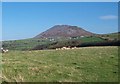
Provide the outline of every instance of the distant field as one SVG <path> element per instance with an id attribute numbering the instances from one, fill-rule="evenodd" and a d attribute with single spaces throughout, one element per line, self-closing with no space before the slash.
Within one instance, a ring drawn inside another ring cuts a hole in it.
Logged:
<path id="1" fill-rule="evenodd" d="M 60 47 L 67 46 L 83 46 L 87 44 L 89 45 L 94 44 L 98 42 L 102 44 L 103 44 L 102 42 L 118 41 L 119 39 L 118 37 L 119 33 L 114 33 L 110 34 L 104 34 L 92 36 L 79 37 L 78 35 L 78 37 L 58 38 L 49 38 L 45 39 L 47 38 L 33 39 L 34 38 L 26 39 L 18 40 L 4 41 L 2 42 L 2 46 L 5 48 L 12 50 L 28 50 L 33 49 L 40 45 L 41 47 L 42 45 L 42 49 L 47 49 Z M 115 44 L 114 42 L 113 44 Z"/>
<path id="2" fill-rule="evenodd" d="M 109 47 L 88 47 L 71 50 L 46 50 L 26 51 L 11 51 L 2 55 L 3 56 L 2 61 L 2 77 L 3 81 L 7 81 L 22 82 L 118 82 L 118 47 L 113 46 L 111 47 L 107 46 Z"/>
<path id="3" fill-rule="evenodd" d="M 51 46 L 52 43 L 58 42 L 58 45 L 65 46 L 62 44 L 68 44 L 68 41 L 78 41 L 82 43 L 95 42 L 100 42 L 104 41 L 104 39 L 97 37 L 87 37 L 79 38 L 81 37 L 77 38 L 74 38 L 70 39 L 66 38 L 58 39 L 54 39 L 54 41 L 50 41 L 50 39 L 29 39 L 19 40 L 7 41 L 3 41 L 3 47 L 11 50 L 27 50 L 32 49 L 37 46 L 40 45 L 47 45 L 48 47 L 52 47 Z M 52 46 L 56 46 L 54 45 L 52 45 Z M 78 44 L 80 44 L 79 42 Z"/>

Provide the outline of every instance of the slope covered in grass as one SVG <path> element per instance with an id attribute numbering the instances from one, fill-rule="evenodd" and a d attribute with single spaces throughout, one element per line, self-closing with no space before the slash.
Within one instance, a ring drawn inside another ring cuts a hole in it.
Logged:
<path id="1" fill-rule="evenodd" d="M 3 81 L 14 81 L 19 82 L 17 81 L 30 82 L 117 82 L 118 80 L 118 47 L 86 47 L 84 48 L 75 49 L 65 50 L 46 50 L 26 51 L 12 51 L 3 54 L 3 63 L 2 74 Z"/>
<path id="2" fill-rule="evenodd" d="M 82 37 L 84 38 L 78 37 L 80 38 L 70 38 L 72 39 L 66 38 L 58 38 L 51 41 L 50 37 L 49 39 L 31 39 L 17 40 L 7 41 L 3 41 L 3 44 L 2 44 L 4 48 L 6 48 L 12 50 L 29 50 L 34 48 L 35 47 L 40 45 L 48 47 L 47 48 L 47 49 L 51 48 L 55 48 L 61 46 L 61 47 L 69 45 L 68 46 L 74 45 L 73 46 L 79 45 L 80 43 L 95 42 L 101 42 L 105 40 L 98 37 Z M 76 43 L 77 44 L 74 43 L 75 41 Z"/>
<path id="3" fill-rule="evenodd" d="M 118 37 L 119 33 L 114 33 L 110 34 L 105 34 L 90 36 L 78 37 L 80 36 L 76 37 L 61 38 L 57 37 L 59 38 L 47 38 L 33 39 L 34 38 L 28 39 L 18 40 L 4 41 L 2 42 L 2 46 L 5 48 L 12 50 L 28 50 L 33 49 L 38 46 L 40 45 L 44 49 L 44 47 L 48 47 L 46 48 L 45 49 L 47 49 L 60 47 L 67 46 L 81 46 L 81 44 L 91 43 L 94 44 L 98 42 L 100 43 L 105 42 L 116 42 L 120 39 Z"/>

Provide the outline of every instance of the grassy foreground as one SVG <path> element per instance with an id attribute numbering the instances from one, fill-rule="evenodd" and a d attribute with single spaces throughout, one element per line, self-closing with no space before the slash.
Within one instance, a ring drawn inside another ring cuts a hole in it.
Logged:
<path id="1" fill-rule="evenodd" d="M 10 81 L 17 82 L 118 82 L 118 47 L 86 47 L 84 48 L 75 49 L 67 50 L 48 50 L 28 51 L 11 51 L 2 55 L 3 56 L 2 61 L 2 77 L 3 81 L 7 81 L 12 82 Z"/>

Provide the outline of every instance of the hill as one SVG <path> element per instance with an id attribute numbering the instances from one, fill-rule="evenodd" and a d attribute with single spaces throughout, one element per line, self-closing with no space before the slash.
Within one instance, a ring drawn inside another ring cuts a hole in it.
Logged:
<path id="1" fill-rule="evenodd" d="M 49 29 L 44 32 L 43 32 L 33 38 L 52 38 L 65 37 L 70 37 L 83 36 L 90 36 L 94 34 L 81 28 L 76 26 L 64 25 L 56 25 L 54 26 L 53 27 Z"/>

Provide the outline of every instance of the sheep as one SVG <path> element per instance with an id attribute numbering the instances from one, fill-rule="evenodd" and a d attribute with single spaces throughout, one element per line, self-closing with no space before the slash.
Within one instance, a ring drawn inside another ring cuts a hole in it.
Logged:
<path id="1" fill-rule="evenodd" d="M 8 52 L 10 50 L 6 49 L 5 52 Z"/>
<path id="2" fill-rule="evenodd" d="M 77 49 L 77 47 L 72 47 L 74 48 L 70 48 L 73 49 Z"/>
<path id="3" fill-rule="evenodd" d="M 71 46 L 68 47 L 56 48 L 56 50 L 66 50 L 73 49 L 77 49 L 77 47 L 69 47 Z"/>
<path id="4" fill-rule="evenodd" d="M 56 50 L 59 50 L 57 47 Z"/>
<path id="5" fill-rule="evenodd" d="M 66 50 L 70 49 L 70 47 L 62 47 L 61 50 Z"/>
<path id="6" fill-rule="evenodd" d="M 10 50 L 2 48 L 1 47 L 1 52 L 4 53 L 8 52 Z"/>
<path id="7" fill-rule="evenodd" d="M 60 48 L 56 48 L 56 50 L 62 50 Z"/>

